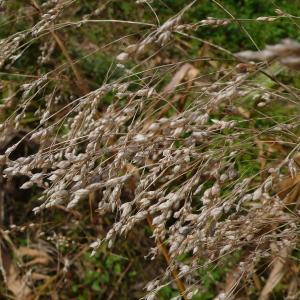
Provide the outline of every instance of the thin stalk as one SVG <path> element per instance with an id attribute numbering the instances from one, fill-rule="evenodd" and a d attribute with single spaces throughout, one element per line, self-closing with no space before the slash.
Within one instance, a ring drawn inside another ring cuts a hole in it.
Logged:
<path id="1" fill-rule="evenodd" d="M 183 282 L 179 277 L 178 275 L 178 271 L 176 269 L 172 269 L 171 272 L 173 278 L 183 299 L 186 300 L 187 300 L 186 294 L 186 290 L 185 286 Z M 157 243 L 158 247 L 166 262 L 168 266 L 170 266 L 171 260 L 167 249 L 160 240 L 161 239 L 157 239 Z M 155 229 L 152 223 L 152 219 L 151 216 L 147 216 L 147 221 L 152 231 Z"/>

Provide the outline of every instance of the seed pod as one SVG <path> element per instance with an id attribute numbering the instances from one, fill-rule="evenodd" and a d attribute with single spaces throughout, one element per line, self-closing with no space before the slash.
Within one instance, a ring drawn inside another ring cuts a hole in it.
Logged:
<path id="1" fill-rule="evenodd" d="M 262 188 L 261 187 L 257 189 L 253 194 L 253 201 L 259 200 L 261 198 L 262 194 Z"/>
<path id="2" fill-rule="evenodd" d="M 127 61 L 129 56 L 128 53 L 124 52 L 123 52 L 119 54 L 116 58 L 118 61 L 122 63 L 122 62 L 126 62 Z"/>

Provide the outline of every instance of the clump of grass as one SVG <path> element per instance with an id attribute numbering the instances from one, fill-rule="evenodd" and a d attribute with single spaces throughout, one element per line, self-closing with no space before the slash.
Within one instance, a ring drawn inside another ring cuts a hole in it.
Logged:
<path id="1" fill-rule="evenodd" d="M 217 27 L 238 24 L 255 45 L 254 40 L 238 19 L 233 16 L 220 19 L 208 18 L 185 24 L 185 16 L 198 2 L 192 1 L 162 23 L 148 0 L 135 4 L 151 10 L 154 22 L 98 18 L 106 7 L 78 16 L 80 9 L 75 1 L 29 1 L 28 9 L 32 14 L 32 24 L 27 28 L 4 37 L 0 42 L 0 67 L 8 74 L 19 76 L 22 80 L 9 79 L 10 87 L 3 86 L 1 141 L 7 144 L 0 157 L 5 181 L 21 176 L 26 177 L 19 189 L 31 189 L 40 195 L 30 217 L 35 220 L 51 211 L 62 210 L 79 218 L 83 216 L 95 224 L 101 223 L 101 230 L 89 233 L 93 238 L 84 241 L 85 247 L 90 247 L 92 256 L 97 255 L 103 243 L 112 249 L 116 240 L 127 236 L 136 228 L 149 226 L 154 243 L 148 254 L 153 259 L 162 254 L 168 266 L 159 276 L 147 284 L 145 299 L 153 299 L 160 294 L 174 295 L 166 286 L 172 283 L 184 299 L 197 299 L 205 289 L 212 293 L 212 285 L 204 274 L 216 266 L 226 265 L 227 273 L 217 271 L 215 280 L 220 281 L 213 296 L 223 300 L 247 292 L 254 276 L 257 289 L 262 289 L 261 297 L 268 297 L 275 286 L 270 287 L 272 271 L 264 273 L 265 288 L 255 272 L 259 265 L 274 262 L 284 276 L 279 258 L 287 263 L 290 254 L 298 242 L 298 204 L 295 189 L 299 182 L 299 90 L 292 85 L 280 81 L 277 76 L 284 71 L 294 76 L 288 68 L 298 68 L 300 46 L 297 42 L 288 40 L 259 52 L 243 52 L 236 55 L 211 41 L 205 42 L 193 34 L 203 27 Z M 73 34 L 66 29 L 92 26 L 119 26 L 121 35 L 102 45 L 78 45 L 83 48 L 69 54 L 68 39 Z M 30 52 L 31 47 L 39 48 L 38 63 L 33 67 L 32 74 L 21 74 Z M 185 50 L 190 39 L 203 43 L 203 57 L 191 59 Z M 296 17 L 277 9 L 274 16 L 255 18 L 253 22 L 274 22 L 283 18 L 293 21 Z M 34 154 L 17 155 L 19 145 L 25 141 L 37 144 Z M 100 291 L 102 282 L 94 281 L 95 272 L 90 269 L 85 280 L 96 292 Z M 100 58 L 99 69 L 103 64 L 107 70 L 93 73 L 91 57 Z M 114 56 L 104 62 L 105 55 L 99 54 L 107 49 L 114 51 Z M 23 130 L 16 143 L 9 144 L 12 135 Z M 125 26 L 136 28 L 136 33 L 126 34 Z M 68 228 L 76 228 L 76 222 L 63 224 Z M 232 269 L 236 274 L 224 284 Z M 226 8 L 214 0 L 217 5 L 226 12 Z M 76 285 L 72 289 L 75 294 L 80 287 Z M 119 264 L 114 272 L 121 273 Z M 7 270 L 1 268 L 5 279 Z M 218 61 L 219 52 L 224 59 Z M 77 60 L 70 55 L 80 55 Z"/>

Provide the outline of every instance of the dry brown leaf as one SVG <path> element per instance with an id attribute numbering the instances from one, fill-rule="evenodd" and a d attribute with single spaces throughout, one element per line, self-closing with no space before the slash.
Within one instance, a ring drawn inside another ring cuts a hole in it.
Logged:
<path id="1" fill-rule="evenodd" d="M 27 285 L 25 279 L 19 275 L 19 272 L 17 267 L 14 263 L 11 257 L 10 252 L 16 253 L 16 249 L 15 246 L 9 237 L 5 232 L 1 231 L 1 235 L 2 239 L 0 239 L 0 265 L 1 269 L 7 288 L 14 296 L 16 300 L 26 300 L 30 299 L 31 291 Z"/>
<path id="2" fill-rule="evenodd" d="M 200 47 L 198 51 L 198 55 L 201 57 L 209 57 L 211 53 L 210 45 L 206 43 L 203 43 L 202 47 Z"/>
<path id="3" fill-rule="evenodd" d="M 286 247 L 280 251 L 280 256 L 279 256 L 275 258 L 273 267 L 271 272 L 263 289 L 258 300 L 268 300 L 270 295 L 270 294 L 275 287 L 281 280 L 284 275 L 286 270 L 285 269 L 286 260 L 288 256 L 289 251 Z"/>
<path id="4" fill-rule="evenodd" d="M 213 299 L 216 300 L 224 299 L 224 294 L 226 298 L 225 299 L 231 299 L 231 297 L 230 295 L 235 291 L 237 286 L 239 285 L 241 278 L 241 274 L 238 267 L 236 267 L 236 268 L 226 274 L 226 278 L 225 285 L 223 289 L 218 295 L 218 296 Z"/>
<path id="5" fill-rule="evenodd" d="M 33 272 L 30 276 L 31 280 L 47 280 L 52 277 L 50 277 L 50 276 L 39 273 Z"/>
<path id="6" fill-rule="evenodd" d="M 25 280 L 24 277 L 19 276 L 18 272 L 16 268 L 13 264 L 10 264 L 10 266 L 7 272 L 7 279 L 6 283 L 7 287 L 13 294 L 15 298 L 13 299 L 18 300 L 27 300 L 31 299 L 31 291 L 27 285 Z"/>
<path id="7" fill-rule="evenodd" d="M 197 77 L 199 73 L 199 70 L 192 66 L 193 67 L 189 69 L 185 77 L 186 80 L 189 81 L 190 81 Z"/>
<path id="8" fill-rule="evenodd" d="M 39 257 L 43 257 L 48 258 L 50 259 L 49 255 L 44 251 L 40 249 L 36 249 L 27 247 L 21 247 L 15 250 L 17 255 L 22 257 L 22 256 Z"/>
<path id="9" fill-rule="evenodd" d="M 281 152 L 279 153 L 286 154 L 287 152 L 286 150 L 279 142 L 275 141 L 262 141 L 261 139 L 261 142 L 263 142 L 267 149 L 266 150 L 270 153 L 276 153 Z"/>
<path id="10" fill-rule="evenodd" d="M 238 113 L 243 117 L 247 119 L 249 119 L 251 115 L 250 111 L 249 111 L 246 109 L 240 106 L 238 106 L 237 109 Z"/>
<path id="11" fill-rule="evenodd" d="M 25 265 L 23 266 L 28 267 L 33 265 L 40 264 L 47 265 L 49 261 L 49 259 L 45 257 L 38 257 L 36 258 L 35 258 L 32 260 L 23 264 Z"/>
<path id="12" fill-rule="evenodd" d="M 295 300 L 299 299 L 300 295 L 299 284 L 299 278 L 295 276 L 291 281 L 288 288 L 288 293 L 287 298 L 291 300 Z"/>
<path id="13" fill-rule="evenodd" d="M 188 84 L 187 88 L 185 89 L 189 89 L 192 83 L 192 81 L 197 75 L 199 71 L 193 66 L 191 64 L 187 63 L 183 65 L 182 65 L 178 71 L 175 74 L 170 82 L 166 85 L 161 94 L 163 96 L 170 93 L 174 92 L 176 88 L 184 79 L 187 80 Z M 172 107 L 172 103 L 180 101 L 179 107 L 180 105 L 182 108 L 186 97 L 179 94 L 175 95 L 171 101 L 166 101 L 168 102 L 166 106 L 162 109 L 160 111 L 156 118 L 158 118 L 162 116 Z"/>
<path id="14" fill-rule="evenodd" d="M 36 264 L 40 264 L 47 265 L 51 259 L 49 255 L 44 251 L 41 249 L 37 249 L 26 247 L 21 247 L 17 249 L 16 250 L 16 254 L 20 257 L 27 256 L 33 258 L 33 259 L 25 263 L 24 264 L 25 267 L 28 267 Z"/>
<path id="15" fill-rule="evenodd" d="M 279 182 L 277 186 L 277 193 L 280 198 L 283 199 L 286 204 L 292 203 L 296 201 L 299 196 L 299 191 L 300 185 L 299 187 L 300 179 L 300 174 L 296 175 L 298 176 L 293 177 L 293 178 L 289 176 Z"/>
<path id="16" fill-rule="evenodd" d="M 171 81 L 167 84 L 163 90 L 163 94 L 168 93 L 170 93 L 174 91 L 178 85 L 185 77 L 191 70 L 195 69 L 191 64 L 187 63 L 181 66 L 181 67 L 175 74 Z M 194 70 L 193 72 L 189 74 L 189 80 L 193 79 L 191 77 L 191 76 L 196 74 Z"/>

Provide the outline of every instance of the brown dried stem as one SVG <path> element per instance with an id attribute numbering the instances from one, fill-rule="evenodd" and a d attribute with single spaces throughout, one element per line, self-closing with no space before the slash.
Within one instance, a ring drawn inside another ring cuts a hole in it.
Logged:
<path id="1" fill-rule="evenodd" d="M 186 293 L 186 289 L 184 284 L 178 275 L 178 271 L 176 269 L 172 269 L 171 272 L 173 279 L 174 279 L 182 297 L 185 300 L 187 300 Z M 160 240 L 161 239 L 157 239 L 157 243 L 158 247 L 166 262 L 169 267 L 171 260 L 171 259 L 166 248 Z M 154 230 L 154 227 L 152 223 L 152 219 L 151 216 L 147 216 L 147 221 L 152 231 Z"/>
<path id="2" fill-rule="evenodd" d="M 78 84 L 78 87 L 80 91 L 83 95 L 88 93 L 89 91 L 87 85 L 81 76 L 80 73 L 75 65 L 72 60 L 68 52 L 59 36 L 55 31 L 51 30 L 50 31 L 53 37 L 57 43 L 62 52 L 71 68 L 75 76 L 76 80 Z"/>

